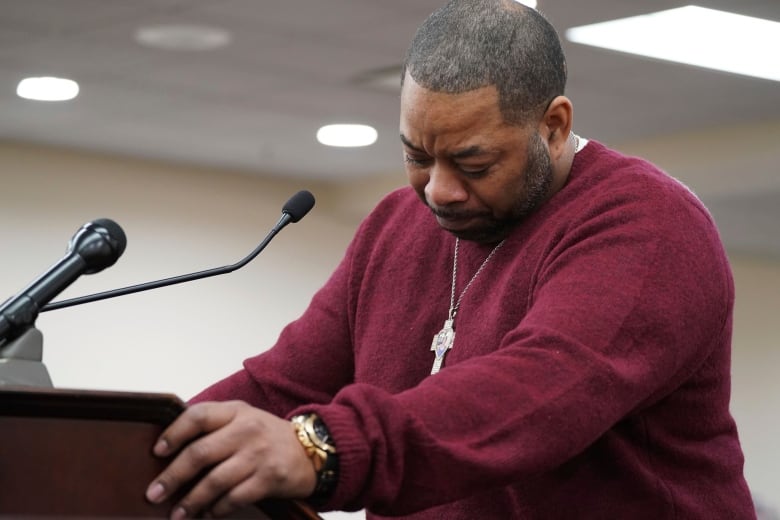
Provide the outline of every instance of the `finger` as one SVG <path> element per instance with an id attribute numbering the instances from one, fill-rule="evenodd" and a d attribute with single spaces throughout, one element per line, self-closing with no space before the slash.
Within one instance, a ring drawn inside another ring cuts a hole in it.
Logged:
<path id="1" fill-rule="evenodd" d="M 243 482 L 234 487 L 230 492 L 223 496 L 209 509 L 208 513 L 214 517 L 224 517 L 243 510 L 265 498 L 265 494 L 258 494 L 258 488 L 253 478 L 248 478 Z"/>
<path id="2" fill-rule="evenodd" d="M 205 511 L 215 516 L 222 516 L 230 514 L 258 501 L 268 495 L 261 479 L 256 478 L 257 468 L 244 459 L 238 457 L 234 457 L 217 466 L 193 488 L 187 496 L 180 501 L 179 505 L 186 511 L 195 513 Z"/>
<path id="3" fill-rule="evenodd" d="M 235 415 L 237 406 L 234 402 L 217 403 L 209 402 L 194 404 L 185 410 L 176 420 L 163 431 L 153 449 L 154 453 L 159 456 L 167 456 L 177 451 L 192 439 L 202 434 L 216 430 L 228 423 Z"/>
<path id="4" fill-rule="evenodd" d="M 237 449 L 235 441 L 231 438 L 230 434 L 223 429 L 214 431 L 193 441 L 184 448 L 157 477 L 148 487 L 146 495 L 151 502 L 158 503 L 168 498 L 183 486 L 194 479 L 205 470 L 232 456 Z"/>

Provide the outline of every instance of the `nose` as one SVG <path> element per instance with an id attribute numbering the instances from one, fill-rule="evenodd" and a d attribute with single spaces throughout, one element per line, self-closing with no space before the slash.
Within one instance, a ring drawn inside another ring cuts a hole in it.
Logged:
<path id="1" fill-rule="evenodd" d="M 429 178 L 424 190 L 427 203 L 434 207 L 445 207 L 454 203 L 465 202 L 468 198 L 468 193 L 462 179 L 450 168 L 437 162 L 429 171 Z"/>

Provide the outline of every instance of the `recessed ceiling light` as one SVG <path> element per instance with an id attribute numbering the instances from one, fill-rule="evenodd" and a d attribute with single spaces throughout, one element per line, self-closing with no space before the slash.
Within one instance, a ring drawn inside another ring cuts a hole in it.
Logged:
<path id="1" fill-rule="evenodd" d="M 780 49 L 780 23 L 773 21 L 725 12 L 692 5 L 648 14 L 567 29 L 565 35 L 568 40 L 578 43 L 738 74 L 780 81 L 780 60 L 776 59 L 774 49 Z"/>
<path id="2" fill-rule="evenodd" d="M 137 30 L 135 35 L 136 41 L 147 46 L 169 50 L 198 51 L 212 50 L 230 44 L 231 36 L 229 32 L 218 28 L 193 25 L 162 25 L 158 26 L 143 27 Z"/>
<path id="3" fill-rule="evenodd" d="M 371 126 L 359 124 L 332 124 L 321 127 L 317 132 L 316 137 L 320 143 L 328 146 L 341 147 L 360 147 L 372 145 L 376 140 L 378 135 L 376 130 Z"/>
<path id="4" fill-rule="evenodd" d="M 18 96 L 27 99 L 41 101 L 65 101 L 75 98 L 79 92 L 79 85 L 74 81 L 66 78 L 50 77 L 29 77 L 20 81 L 17 87 L 16 92 Z"/>

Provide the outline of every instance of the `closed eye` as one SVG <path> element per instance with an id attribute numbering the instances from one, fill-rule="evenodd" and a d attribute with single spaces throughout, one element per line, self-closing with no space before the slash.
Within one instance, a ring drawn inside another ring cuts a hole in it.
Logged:
<path id="1" fill-rule="evenodd" d="M 489 172 L 489 167 L 479 168 L 473 168 L 462 166 L 458 166 L 459 171 L 465 175 L 471 178 L 477 178 L 485 176 Z"/>
<path id="2" fill-rule="evenodd" d="M 407 164 L 417 167 L 423 167 L 429 164 L 431 160 L 430 158 L 420 158 L 414 157 L 408 154 L 404 154 L 404 159 Z"/>

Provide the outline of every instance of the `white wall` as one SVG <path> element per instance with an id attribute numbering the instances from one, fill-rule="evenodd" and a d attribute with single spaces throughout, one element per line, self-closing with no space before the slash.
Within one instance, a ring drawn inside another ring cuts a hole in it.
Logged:
<path id="1" fill-rule="evenodd" d="M 117 264 L 101 273 L 82 277 L 58 299 L 72 297 L 234 263 L 254 248 L 277 220 L 282 205 L 297 189 L 309 188 L 318 199 L 314 210 L 299 223 L 288 226 L 259 257 L 240 271 L 214 278 L 42 314 L 36 324 L 44 335 L 44 361 L 56 387 L 165 392 L 188 398 L 203 387 L 239 368 L 242 360 L 270 346 L 285 323 L 298 316 L 340 258 L 361 216 L 389 189 L 404 182 L 402 175 L 345 186 L 287 183 L 217 171 L 201 170 L 0 143 L 0 300 L 14 294 L 64 255 L 67 241 L 82 224 L 98 217 L 113 218 L 128 234 L 128 248 Z M 732 256 L 737 292 L 733 366 L 733 411 L 737 419 L 747 460 L 745 472 L 754 493 L 765 503 L 780 509 L 774 470 L 780 465 L 780 456 L 773 442 L 780 437 L 778 416 L 780 350 L 776 348 L 780 327 L 777 315 L 780 290 L 780 261 Z"/>
<path id="2" fill-rule="evenodd" d="M 772 507 L 777 515 L 780 510 L 780 488 L 777 470 L 780 466 L 780 451 L 777 444 L 780 437 L 780 351 L 778 344 L 780 340 L 780 261 L 763 258 L 738 257 L 732 259 L 736 288 L 735 318 L 732 365 L 732 411 L 737 421 L 746 458 L 745 473 L 754 495 L 760 502 Z"/>
<path id="3" fill-rule="evenodd" d="M 1 160 L 0 209 L 3 262 L 0 287 L 10 296 L 64 255 L 68 240 L 82 224 L 98 217 L 110 217 L 122 226 L 128 238 L 127 250 L 115 265 L 98 274 L 82 277 L 57 299 L 76 296 L 230 264 L 240 260 L 256 246 L 276 222 L 286 199 L 303 186 L 278 184 L 233 174 L 192 171 L 137 162 L 128 162 L 27 148 L 3 147 Z M 186 399 L 208 383 L 239 368 L 241 360 L 273 343 L 282 325 L 297 316 L 340 258 L 353 228 L 327 215 L 320 202 L 305 219 L 284 229 L 259 257 L 240 271 L 204 280 L 41 314 L 36 324 L 44 334 L 44 359 L 56 387 L 69 387 L 173 392 Z"/>

